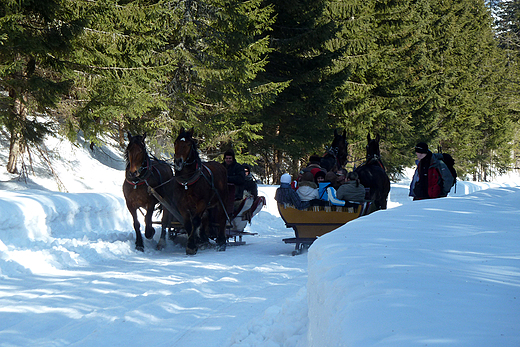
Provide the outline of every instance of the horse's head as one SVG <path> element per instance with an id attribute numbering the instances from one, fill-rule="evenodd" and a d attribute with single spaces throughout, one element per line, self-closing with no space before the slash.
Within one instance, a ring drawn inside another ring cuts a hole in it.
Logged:
<path id="1" fill-rule="evenodd" d="M 133 136 L 128 131 L 128 137 L 129 143 L 127 147 L 125 152 L 125 156 L 127 164 L 127 172 L 131 178 L 135 178 L 140 176 L 141 172 L 147 168 L 147 163 L 148 157 L 145 144 L 146 132 L 143 136 L 139 135 Z"/>
<path id="2" fill-rule="evenodd" d="M 338 134 L 337 130 L 334 130 L 334 139 L 329 150 L 333 151 L 337 161 L 338 168 L 342 167 L 346 164 L 347 160 L 348 150 L 348 146 L 346 138 L 346 130 L 343 131 L 342 135 Z"/>
<path id="3" fill-rule="evenodd" d="M 187 131 L 182 127 L 179 134 L 174 143 L 174 149 L 175 153 L 174 158 L 174 167 L 177 172 L 182 170 L 185 166 L 194 163 L 198 157 L 197 154 L 197 144 L 193 136 L 193 128 Z"/>
<path id="4" fill-rule="evenodd" d="M 366 156 L 367 162 L 373 159 L 380 159 L 381 155 L 379 146 L 380 138 L 379 134 L 377 134 L 375 139 L 371 139 L 370 134 L 368 134 L 367 137 Z"/>

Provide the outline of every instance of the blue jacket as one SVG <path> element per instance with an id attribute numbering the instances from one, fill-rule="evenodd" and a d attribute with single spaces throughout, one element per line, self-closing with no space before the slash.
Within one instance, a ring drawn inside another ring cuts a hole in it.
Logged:
<path id="1" fill-rule="evenodd" d="M 342 206 L 346 205 L 344 200 L 339 200 L 336 195 L 336 190 L 331 186 L 330 182 L 320 182 L 319 185 L 318 190 L 319 196 L 321 200 L 329 201 L 332 205 L 338 206 Z"/>

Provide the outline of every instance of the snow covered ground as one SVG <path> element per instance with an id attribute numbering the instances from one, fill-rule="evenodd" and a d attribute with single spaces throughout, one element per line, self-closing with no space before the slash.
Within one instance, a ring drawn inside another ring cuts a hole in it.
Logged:
<path id="1" fill-rule="evenodd" d="M 145 253 L 134 251 L 135 236 L 121 191 L 124 164 L 120 153 L 114 149 L 96 147 L 92 153 L 87 146 L 73 146 L 67 142 L 50 139 L 47 144 L 54 171 L 61 181 L 59 185 L 33 154 L 35 171 L 25 183 L 3 172 L 0 177 L 0 346 L 283 346 L 290 347 L 323 346 L 520 346 L 520 181 L 516 176 L 504 177 L 493 183 L 459 182 L 454 197 L 429 201 L 411 202 L 408 197 L 408 181 L 392 184 L 390 209 L 357 219 L 317 240 L 307 254 L 291 257 L 292 246 L 280 241 L 295 234 L 279 218 L 273 198 L 276 186 L 261 186 L 259 190 L 268 200 L 267 205 L 246 229 L 259 235 L 245 237 L 246 246 L 230 247 L 224 253 L 206 249 L 193 256 L 186 256 L 184 249 L 170 242 L 162 252 L 156 251 L 158 232 L 153 240 L 145 240 Z M 0 165 L 5 166 L 7 151 L 1 150 Z"/>

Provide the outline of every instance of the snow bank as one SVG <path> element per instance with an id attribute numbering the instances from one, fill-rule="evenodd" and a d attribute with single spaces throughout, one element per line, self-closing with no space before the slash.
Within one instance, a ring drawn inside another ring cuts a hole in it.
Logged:
<path id="1" fill-rule="evenodd" d="M 520 250 L 517 227 L 520 223 L 520 187 L 481 191 L 467 196 L 416 202 L 358 219 L 318 239 L 308 251 L 308 346 L 408 346 L 429 345 L 484 346 L 520 346 L 520 272 L 519 268 Z"/>
<path id="2" fill-rule="evenodd" d="M 82 193 L 77 194 L 49 192 L 31 190 L 15 191 L 3 191 L 0 197 L 0 234 L 2 235 L 0 243 L 0 265 L 0 273 L 5 275 L 12 272 L 11 266 L 13 261 L 34 272 L 47 272 L 68 265 L 85 264 L 86 260 L 75 251 L 79 247 L 96 248 L 96 241 L 103 237 L 108 239 L 125 241 L 132 237 L 127 231 L 132 229 L 124 199 L 110 194 Z M 15 265 L 14 272 L 19 272 L 21 268 Z"/>

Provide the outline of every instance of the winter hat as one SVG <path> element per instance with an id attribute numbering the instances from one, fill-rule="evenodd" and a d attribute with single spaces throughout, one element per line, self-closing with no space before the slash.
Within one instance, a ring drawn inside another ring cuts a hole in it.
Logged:
<path id="1" fill-rule="evenodd" d="M 428 145 L 422 141 L 415 146 L 415 152 L 418 153 L 428 153 Z"/>
<path id="2" fill-rule="evenodd" d="M 319 156 L 315 154 L 313 155 L 311 155 L 309 159 L 309 164 L 315 164 L 319 165 L 321 160 L 320 156 Z"/>
<path id="3" fill-rule="evenodd" d="M 233 150 L 234 149 L 228 149 L 224 154 L 224 159 L 227 156 L 233 156 L 231 157 L 235 158 L 235 154 Z"/>
<path id="4" fill-rule="evenodd" d="M 301 181 L 305 181 L 314 182 L 314 178 L 313 174 L 309 171 L 310 172 L 305 172 L 302 177 L 301 180 Z"/>
<path id="5" fill-rule="evenodd" d="M 318 177 L 322 177 L 325 178 L 325 174 L 326 175 L 324 171 L 320 170 L 314 175 L 315 182 L 317 183 L 317 179 Z"/>
<path id="6" fill-rule="evenodd" d="M 283 183 L 291 184 L 291 175 L 287 173 L 286 173 L 282 175 L 281 178 L 280 182 Z"/>
<path id="7" fill-rule="evenodd" d="M 319 168 L 312 168 L 310 172 L 312 173 L 313 177 L 315 177 L 318 172 L 323 171 Z"/>

